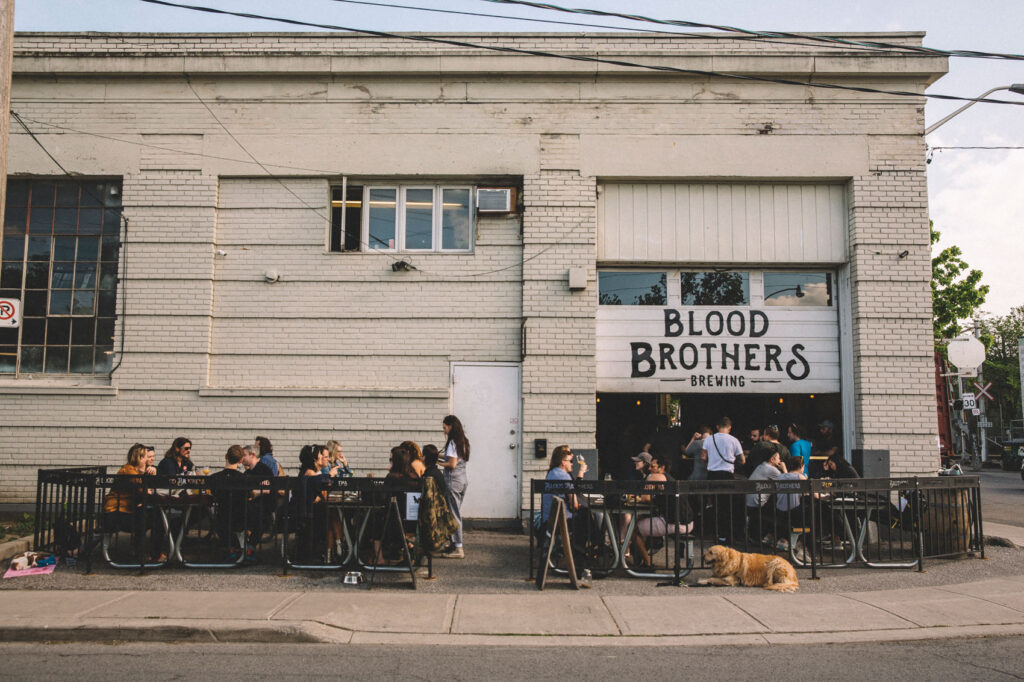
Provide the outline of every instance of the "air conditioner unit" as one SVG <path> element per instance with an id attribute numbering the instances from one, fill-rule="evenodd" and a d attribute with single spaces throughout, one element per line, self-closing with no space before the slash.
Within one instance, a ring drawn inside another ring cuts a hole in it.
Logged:
<path id="1" fill-rule="evenodd" d="M 516 205 L 515 192 L 515 188 L 477 188 L 477 209 L 478 213 L 488 213 L 492 214 L 501 213 L 509 213 L 514 211 Z"/>

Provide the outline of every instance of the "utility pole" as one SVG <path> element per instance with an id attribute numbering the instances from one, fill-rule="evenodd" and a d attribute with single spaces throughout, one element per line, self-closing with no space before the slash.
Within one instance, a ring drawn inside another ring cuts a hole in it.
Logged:
<path id="1" fill-rule="evenodd" d="M 13 57 L 14 7 L 14 0 L 0 0 L 0 226 L 3 225 L 6 200 L 7 169 L 8 163 L 8 144 Z"/>

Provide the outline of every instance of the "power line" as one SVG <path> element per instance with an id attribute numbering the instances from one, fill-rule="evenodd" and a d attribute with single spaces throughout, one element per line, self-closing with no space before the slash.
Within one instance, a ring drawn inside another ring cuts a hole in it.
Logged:
<path id="1" fill-rule="evenodd" d="M 223 15 L 338 31 L 344 31 L 385 38 L 421 42 L 497 52 L 535 56 L 650 70 L 671 73 L 677 73 L 755 82 L 764 82 L 810 88 L 837 90 L 918 98 L 926 98 L 957 101 L 1005 104 L 1020 106 L 1024 105 L 1024 101 L 1011 101 L 987 98 L 974 98 L 932 93 L 886 90 L 855 86 L 774 78 L 656 65 L 643 64 L 621 60 L 581 55 L 575 55 L 497 45 L 490 45 L 423 35 L 403 34 L 297 20 L 172 2 L 165 0 L 137 0 L 146 3 L 213 14 Z"/>
<path id="2" fill-rule="evenodd" d="M 666 36 L 697 38 L 707 38 L 709 33 L 683 32 L 652 28 L 625 27 L 621 26 L 572 21 L 564 21 L 507 15 L 423 7 L 366 0 L 331 0 L 340 3 L 388 8 L 497 19 L 588 28 L 594 28 L 644 33 Z M 760 42 L 785 45 L 806 47 L 806 41 L 795 42 L 750 35 L 743 35 L 732 38 L 739 41 Z M 826 43 L 820 47 L 867 52 L 879 52 L 877 48 L 836 45 Z"/>
<path id="3" fill-rule="evenodd" d="M 940 151 L 945 150 L 1017 150 L 1024 149 L 1024 146 L 933 146 L 929 149 Z"/>
<path id="4" fill-rule="evenodd" d="M 645 16 L 583 8 L 569 8 L 548 3 L 535 2 L 528 0 L 482 0 L 496 4 L 517 5 L 568 13 L 619 18 L 634 21 L 666 25 L 697 28 L 707 28 L 759 37 L 790 38 L 818 42 L 884 49 L 889 50 L 893 49 L 945 56 L 1014 60 L 1024 60 L 1024 55 L 1008 53 L 998 53 L 969 50 L 944 50 L 926 47 L 874 41 L 854 40 L 835 37 L 800 33 L 769 31 L 758 31 L 725 25 L 720 25 L 680 20 L 663 20 Z"/>

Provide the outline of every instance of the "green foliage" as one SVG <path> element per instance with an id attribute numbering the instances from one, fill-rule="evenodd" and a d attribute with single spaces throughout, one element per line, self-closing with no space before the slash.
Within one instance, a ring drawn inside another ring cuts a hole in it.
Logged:
<path id="1" fill-rule="evenodd" d="M 932 259 L 933 332 L 936 339 L 953 338 L 959 334 L 959 321 L 971 318 L 984 302 L 990 286 L 980 284 L 983 272 L 970 268 L 962 258 L 962 253 L 958 246 L 951 246 L 944 249 Z M 940 238 L 940 233 L 931 227 L 931 243 L 933 248 Z"/>
<path id="2" fill-rule="evenodd" d="M 986 360 L 983 366 L 985 380 L 994 383 L 991 391 L 995 397 L 995 403 L 988 411 L 990 416 L 997 413 L 1003 415 L 1006 420 L 1002 427 L 1010 426 L 1008 421 L 1021 415 L 1020 398 L 1020 377 L 1018 359 L 1018 338 L 1024 337 L 1024 306 L 1019 306 L 1012 309 L 1006 316 L 983 320 L 981 324 L 981 336 L 986 348 Z"/>

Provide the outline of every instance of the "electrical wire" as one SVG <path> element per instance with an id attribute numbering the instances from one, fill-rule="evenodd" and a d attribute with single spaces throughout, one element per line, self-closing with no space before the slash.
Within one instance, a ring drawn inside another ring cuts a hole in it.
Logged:
<path id="1" fill-rule="evenodd" d="M 200 96 L 193 86 L 187 73 L 183 73 L 186 84 L 196 98 L 203 106 L 217 123 L 242 151 L 246 153 L 265 173 L 307 208 L 312 211 L 326 222 L 331 222 L 327 215 L 323 214 L 319 209 L 309 204 L 298 194 L 285 184 L 283 180 L 274 174 L 248 150 L 217 116 L 212 109 Z M 362 246 L 375 253 L 385 256 L 396 263 L 403 259 L 396 258 L 389 253 L 377 249 L 366 242 L 361 242 Z"/>
<path id="2" fill-rule="evenodd" d="M 119 278 L 121 302 L 121 327 L 120 344 L 117 363 L 113 365 L 108 373 L 108 378 L 112 378 L 113 374 L 120 366 L 123 359 L 126 327 L 125 304 L 127 296 L 127 277 Z M 17 112 L 10 110 L 10 114 L 14 117 L 25 131 L 39 147 L 58 167 L 66 176 L 77 182 L 81 179 L 80 175 L 67 170 L 42 143 Z M 119 215 L 124 227 L 124 239 L 119 246 L 119 266 L 122 272 L 127 272 L 127 237 L 129 220 L 122 210 Z M 82 191 L 88 195 L 101 206 L 105 206 L 106 202 L 102 198 L 95 195 L 85 184 L 80 184 Z M 21 337 L 19 332 L 19 347 Z"/>
<path id="3" fill-rule="evenodd" d="M 593 28 L 643 33 L 665 36 L 693 38 L 706 38 L 710 35 L 705 32 L 684 32 L 653 28 L 632 27 L 572 21 L 564 21 L 507 15 L 423 7 L 366 0 L 330 0 L 340 3 L 388 8 L 477 17 L 588 28 Z M 739 35 L 732 38 L 738 41 L 764 43 L 807 47 L 806 41 L 796 42 L 749 35 Z M 877 48 L 836 45 L 825 43 L 819 47 L 850 51 L 871 52 L 880 52 Z"/>
<path id="4" fill-rule="evenodd" d="M 1012 101 L 988 98 L 975 98 L 933 93 L 923 93 L 879 89 L 855 86 L 792 80 L 658 65 L 644 64 L 622 60 L 582 55 L 566 54 L 499 45 L 490 45 L 416 34 L 398 34 L 381 31 L 305 21 L 173 2 L 166 0 L 138 0 L 139 2 L 219 15 L 223 15 L 337 31 L 343 31 L 392 39 L 447 45 L 472 49 L 610 65 L 664 72 L 756 82 L 762 82 L 803 87 L 908 97 L 970 102 L 980 102 L 1024 106 L 1024 101 Z"/>
<path id="5" fill-rule="evenodd" d="M 757 31 L 730 26 L 680 20 L 665 20 L 639 15 L 584 8 L 570 8 L 548 3 L 534 2 L 530 0 L 482 0 L 494 4 L 516 5 L 567 13 L 618 18 L 633 21 L 694 28 L 706 28 L 758 37 L 791 38 L 810 41 L 889 50 L 893 49 L 942 56 L 1014 60 L 1024 60 L 1024 55 L 970 50 L 941 50 L 941 49 L 874 41 L 854 40 L 836 37 L 801 33 L 770 31 Z"/>
<path id="6" fill-rule="evenodd" d="M 940 151 L 947 150 L 1017 150 L 1024 149 L 1024 146 L 935 146 L 928 149 Z"/>

